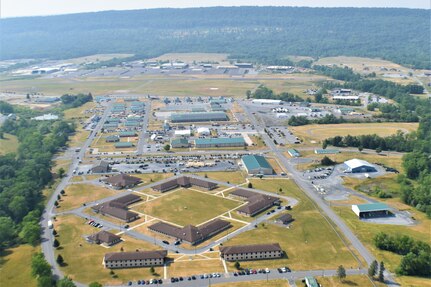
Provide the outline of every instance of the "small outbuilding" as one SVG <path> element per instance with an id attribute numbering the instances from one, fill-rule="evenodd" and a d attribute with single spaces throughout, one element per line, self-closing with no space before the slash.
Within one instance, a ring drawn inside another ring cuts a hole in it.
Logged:
<path id="1" fill-rule="evenodd" d="M 281 224 L 286 225 L 293 221 L 293 218 L 291 214 L 286 214 L 288 213 L 284 214 L 279 217 L 275 220 L 275 222 Z"/>
<path id="2" fill-rule="evenodd" d="M 110 166 L 108 162 L 102 160 L 97 162 L 96 163 L 91 169 L 91 172 L 94 173 L 105 173 L 109 171 L 110 170 Z"/>
<path id="3" fill-rule="evenodd" d="M 383 217 L 391 215 L 390 209 L 387 204 L 381 203 L 366 203 L 368 204 L 364 204 L 352 205 L 352 211 L 360 218 L 364 218 Z"/>
<path id="4" fill-rule="evenodd" d="M 358 159 L 353 159 L 349 160 L 344 162 L 344 163 L 346 166 L 347 167 L 346 172 L 356 173 L 371 172 L 377 172 L 377 170 L 374 165 L 371 164 L 366 161 Z"/>

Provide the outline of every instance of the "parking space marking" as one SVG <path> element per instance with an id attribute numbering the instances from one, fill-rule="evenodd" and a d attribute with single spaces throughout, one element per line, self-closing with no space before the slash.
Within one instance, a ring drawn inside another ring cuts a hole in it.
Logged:
<path id="1" fill-rule="evenodd" d="M 167 266 L 168 265 L 164 264 L 164 278 L 166 281 L 167 277 Z"/>

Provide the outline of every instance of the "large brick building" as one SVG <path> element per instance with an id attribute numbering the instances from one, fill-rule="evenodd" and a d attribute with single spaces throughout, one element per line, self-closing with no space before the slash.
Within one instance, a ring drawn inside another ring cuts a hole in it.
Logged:
<path id="1" fill-rule="evenodd" d="M 129 268 L 144 267 L 159 266 L 164 265 L 167 254 L 167 250 L 158 250 L 156 251 L 147 251 L 127 252 L 123 252 L 109 253 L 105 254 L 103 261 L 103 265 L 108 269 Z"/>
<path id="2" fill-rule="evenodd" d="M 283 251 L 278 243 L 271 244 L 266 244 L 246 245 L 224 246 L 220 248 L 221 257 L 227 261 L 242 261 L 251 260 L 270 259 L 281 258 L 283 255 Z"/>

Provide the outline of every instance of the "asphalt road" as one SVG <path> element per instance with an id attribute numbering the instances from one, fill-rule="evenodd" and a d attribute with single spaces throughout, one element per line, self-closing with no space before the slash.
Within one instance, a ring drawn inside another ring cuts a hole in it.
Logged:
<path id="1" fill-rule="evenodd" d="M 41 247 L 47 261 L 52 267 L 54 277 L 58 278 L 62 278 L 62 273 L 59 268 L 56 262 L 55 257 L 53 245 L 54 236 L 53 238 L 52 234 L 52 230 L 48 228 L 48 221 L 52 219 L 55 229 L 55 223 L 53 219 L 55 213 L 54 210 L 54 204 L 57 198 L 60 193 L 66 186 L 70 180 L 73 176 L 73 170 L 77 168 L 80 159 L 82 159 L 95 137 L 96 132 L 100 131 L 100 130 L 104 123 L 111 110 L 113 102 L 108 104 L 108 105 L 101 119 L 94 130 L 87 139 L 81 148 L 81 149 L 73 158 L 67 174 L 60 182 L 48 201 L 41 217 L 40 224 L 42 228 L 41 243 Z M 77 282 L 77 287 L 86 286 Z"/>
<path id="2" fill-rule="evenodd" d="M 139 135 L 138 145 L 136 154 L 138 155 L 142 155 L 143 153 L 144 146 L 145 142 L 145 139 L 148 127 L 149 119 L 151 111 L 151 101 L 147 101 L 146 103 L 145 101 L 145 112 L 143 121 L 142 126 L 143 124 L 142 129 Z"/>
<path id="3" fill-rule="evenodd" d="M 289 172 L 296 183 L 319 208 L 326 216 L 327 220 L 331 220 L 338 228 L 342 232 L 344 236 L 359 253 L 364 259 L 369 266 L 375 258 L 343 221 L 330 207 L 318 194 L 316 194 L 313 185 L 308 181 L 302 178 L 301 173 L 297 171 L 294 167 L 277 147 L 264 131 L 264 125 L 256 120 L 254 116 L 241 101 L 241 105 L 251 121 L 251 123 L 255 125 L 267 145 L 277 157 L 285 169 Z M 386 271 L 387 285 L 390 286 L 399 286 L 395 282 L 390 274 Z M 368 266 L 362 266 L 358 260 L 359 267 L 363 268 Z M 348 244 L 345 245 L 349 248 Z"/>

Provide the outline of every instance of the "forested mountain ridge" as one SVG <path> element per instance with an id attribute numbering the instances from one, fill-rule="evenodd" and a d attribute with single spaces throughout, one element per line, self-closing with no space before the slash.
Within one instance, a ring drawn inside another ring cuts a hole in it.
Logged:
<path id="1" fill-rule="evenodd" d="M 160 9 L 87 13 L 55 16 L 1 19 L 1 48 L 0 55 L 1 59 L 22 58 L 66 58 L 101 53 L 134 53 L 143 57 L 150 57 L 169 52 L 219 52 L 230 53 L 233 58 L 270 63 L 287 55 L 300 55 L 318 57 L 343 55 L 353 56 L 378 57 L 424 69 L 430 67 L 429 47 L 430 39 L 429 10 L 411 9 L 343 8 L 253 7 L 216 7 L 212 8 Z"/>

